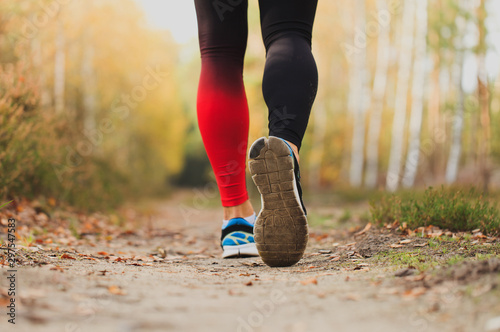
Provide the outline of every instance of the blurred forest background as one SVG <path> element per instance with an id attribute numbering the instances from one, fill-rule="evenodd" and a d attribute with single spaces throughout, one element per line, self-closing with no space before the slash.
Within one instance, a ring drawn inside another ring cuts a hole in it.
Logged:
<path id="1" fill-rule="evenodd" d="M 84 208 L 106 208 L 134 198 L 171 192 L 176 188 L 200 186 L 213 181 L 196 122 L 196 96 L 199 71 L 199 56 L 196 38 L 184 43 L 177 42 L 169 31 L 156 28 L 149 23 L 142 7 L 133 0 L 0 0 L 0 197 L 48 197 Z M 474 185 L 485 191 L 500 186 L 500 89 L 497 84 L 500 64 L 500 6 L 497 0 L 363 0 L 343 1 L 319 0 L 312 47 L 319 67 L 320 86 L 301 153 L 303 181 L 308 190 L 331 191 L 337 188 L 396 191 L 402 188 L 421 188 L 431 185 Z M 265 58 L 260 32 L 257 1 L 249 1 L 249 34 L 245 73 L 245 80 L 251 114 L 250 142 L 267 134 L 267 110 L 261 94 L 261 81 Z"/>

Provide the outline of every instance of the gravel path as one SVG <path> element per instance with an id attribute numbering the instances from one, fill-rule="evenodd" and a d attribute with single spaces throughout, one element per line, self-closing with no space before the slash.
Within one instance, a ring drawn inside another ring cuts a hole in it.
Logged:
<path id="1" fill-rule="evenodd" d="M 498 274 L 488 275 L 492 282 L 465 286 L 448 281 L 427 289 L 416 285 L 417 276 L 395 277 L 396 267 L 381 266 L 371 259 L 360 256 L 352 243 L 357 240 L 351 236 L 340 237 L 324 231 L 313 229 L 306 255 L 297 265 L 287 268 L 269 268 L 258 258 L 221 260 L 218 241 L 220 217 L 217 208 L 187 209 L 178 201 L 169 201 L 157 205 L 150 224 L 153 234 L 148 236 L 132 234 L 111 240 L 72 246 L 43 246 L 24 249 L 33 253 L 34 264 L 17 268 L 16 325 L 9 324 L 6 312 L 7 270 L 2 268 L 0 290 L 3 295 L 0 326 L 0 331 L 107 331 L 375 331 L 495 331 L 500 330 L 500 308 L 499 293 L 491 288 L 481 291 L 481 285 L 496 285 Z"/>

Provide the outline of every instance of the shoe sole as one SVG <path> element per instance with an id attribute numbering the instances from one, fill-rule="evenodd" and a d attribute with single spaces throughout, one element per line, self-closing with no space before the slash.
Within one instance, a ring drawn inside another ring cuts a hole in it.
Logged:
<path id="1" fill-rule="evenodd" d="M 223 251 L 222 258 L 226 258 L 245 257 L 259 256 L 255 243 L 252 243 L 248 244 L 233 246 L 223 246 Z"/>
<path id="2" fill-rule="evenodd" d="M 296 183 L 293 167 L 293 159 L 289 148 L 281 139 L 274 137 L 267 139 L 263 137 L 253 143 L 249 152 L 249 168 L 253 180 L 261 195 L 262 207 L 255 224 L 254 231 L 254 238 L 259 254 L 266 265 L 273 267 L 282 267 L 294 265 L 302 258 L 308 242 L 308 230 L 307 219 L 301 205 Z"/>

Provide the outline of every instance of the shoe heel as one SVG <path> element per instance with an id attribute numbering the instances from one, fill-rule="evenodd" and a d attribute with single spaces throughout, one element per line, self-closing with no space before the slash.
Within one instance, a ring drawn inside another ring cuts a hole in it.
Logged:
<path id="1" fill-rule="evenodd" d="M 294 176 L 292 151 L 284 141 L 276 137 L 269 137 L 269 139 L 261 138 L 252 144 L 249 153 L 249 167 L 252 178 L 261 195 L 262 201 L 262 208 L 257 218 L 254 230 L 254 239 L 259 253 L 262 259 L 268 266 L 275 267 L 291 266 L 301 259 L 306 248 L 308 240 L 308 232 L 307 219 L 302 209 L 294 187 Z"/>

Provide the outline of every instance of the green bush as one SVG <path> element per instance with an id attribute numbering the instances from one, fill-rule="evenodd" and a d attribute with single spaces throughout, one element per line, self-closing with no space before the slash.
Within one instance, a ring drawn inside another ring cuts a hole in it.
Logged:
<path id="1" fill-rule="evenodd" d="M 469 231 L 480 228 L 483 233 L 498 234 L 500 230 L 500 215 L 496 205 L 490 202 L 473 188 L 466 192 L 459 190 L 451 191 L 443 188 L 439 190 L 429 187 L 423 195 L 416 193 L 406 198 L 396 195 L 387 195 L 376 201 L 370 201 L 372 219 L 374 223 L 381 225 L 397 222 L 401 224 L 406 223 L 409 228 L 414 229 L 419 227 L 432 225 L 452 231 Z"/>
<path id="2" fill-rule="evenodd" d="M 97 156 L 89 156 L 80 166 L 67 169 L 63 180 L 58 177 L 55 168 L 59 161 L 64 161 L 67 154 L 66 147 L 75 145 L 79 137 L 69 131 L 70 126 L 65 119 L 57 119 L 52 109 L 44 110 L 39 106 L 38 88 L 35 82 L 36 78 L 29 74 L 29 69 L 20 61 L 15 64 L 0 65 L 0 199 L 20 197 L 34 198 L 40 195 L 53 198 L 80 208 L 94 210 L 117 206 L 126 198 L 133 197 L 136 190 L 131 190 L 130 183 L 111 159 Z"/>

